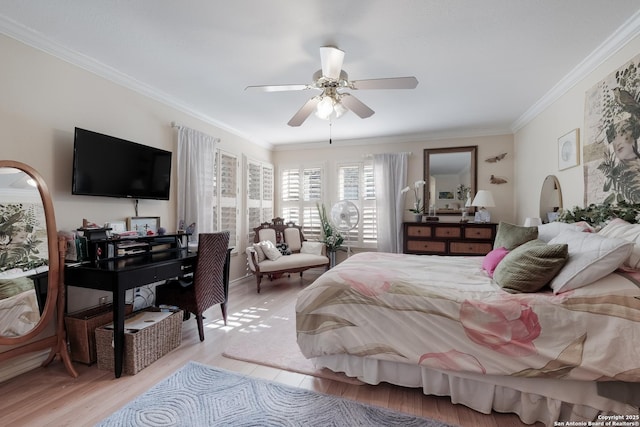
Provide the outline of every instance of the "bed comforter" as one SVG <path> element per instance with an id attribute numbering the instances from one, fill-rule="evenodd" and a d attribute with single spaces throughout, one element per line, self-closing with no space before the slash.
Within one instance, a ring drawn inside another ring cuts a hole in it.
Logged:
<path id="1" fill-rule="evenodd" d="M 548 292 L 512 294 L 500 289 L 481 268 L 482 257 L 450 257 L 371 253 L 360 253 L 325 273 L 299 295 L 296 307 L 297 339 L 303 354 L 308 358 L 339 354 L 346 354 L 419 365 L 443 371 L 531 378 L 572 379 L 586 381 L 604 381 L 613 380 L 640 382 L 640 359 L 636 356 L 640 337 L 640 287 L 632 276 L 616 272 L 590 285 L 558 295 Z"/>

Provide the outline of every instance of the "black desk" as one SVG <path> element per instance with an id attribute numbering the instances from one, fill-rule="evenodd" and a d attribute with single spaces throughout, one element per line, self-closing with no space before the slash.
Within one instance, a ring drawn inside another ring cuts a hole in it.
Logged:
<path id="1" fill-rule="evenodd" d="M 120 377 L 123 369 L 124 347 L 125 292 L 129 289 L 160 281 L 183 276 L 194 271 L 198 254 L 189 252 L 185 249 L 173 249 L 161 252 L 151 252 L 140 255 L 121 258 L 103 260 L 65 267 L 65 285 L 107 291 L 112 292 L 114 311 L 113 315 L 114 325 L 114 365 L 115 377 Z M 228 287 L 229 251 L 225 266 L 225 285 Z M 228 288 L 225 289 L 225 296 L 228 295 Z"/>

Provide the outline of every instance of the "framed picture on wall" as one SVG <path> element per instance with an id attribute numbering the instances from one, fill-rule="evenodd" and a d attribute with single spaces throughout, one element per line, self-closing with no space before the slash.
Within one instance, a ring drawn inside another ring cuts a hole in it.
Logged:
<path id="1" fill-rule="evenodd" d="M 558 138 L 558 170 L 564 170 L 579 165 L 579 129 L 575 129 Z"/>
<path id="2" fill-rule="evenodd" d="M 441 200 L 453 200 L 454 198 L 454 193 L 449 191 L 442 191 L 438 192 L 438 198 Z"/>
<path id="3" fill-rule="evenodd" d="M 136 231 L 143 234 L 157 234 L 158 230 L 160 227 L 160 217 L 128 217 L 127 220 L 127 226 L 128 230 L 132 231 Z"/>

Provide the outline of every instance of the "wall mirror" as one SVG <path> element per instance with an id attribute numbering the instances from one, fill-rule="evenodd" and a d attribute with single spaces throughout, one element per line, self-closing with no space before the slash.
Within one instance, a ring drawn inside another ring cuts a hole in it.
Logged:
<path id="1" fill-rule="evenodd" d="M 1 160 L 0 165 L 0 361 L 30 352 L 51 349 L 46 365 L 58 355 L 62 358 L 70 374 L 76 376 L 67 352 L 63 326 L 64 304 L 64 290 L 62 282 L 64 243 L 58 241 L 54 212 L 49 192 L 43 179 L 33 168 L 20 162 Z"/>
<path id="2" fill-rule="evenodd" d="M 469 206 L 476 192 L 477 188 L 477 146 L 458 147 L 429 149 L 424 149 L 424 179 L 426 183 L 424 196 L 425 204 L 425 212 L 429 213 L 429 208 L 435 209 L 435 215 L 460 215 L 465 207 L 469 213 L 475 208 Z"/>
<path id="3" fill-rule="evenodd" d="M 540 216 L 542 223 L 546 223 L 555 221 L 559 214 L 560 209 L 563 207 L 562 200 L 562 194 L 559 181 L 555 175 L 549 175 L 544 179 L 540 196 Z"/>

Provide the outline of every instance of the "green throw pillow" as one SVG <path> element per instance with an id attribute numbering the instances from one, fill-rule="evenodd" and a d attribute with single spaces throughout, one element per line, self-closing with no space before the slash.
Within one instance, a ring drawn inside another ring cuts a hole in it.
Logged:
<path id="1" fill-rule="evenodd" d="M 500 222 L 498 226 L 496 237 L 493 248 L 505 247 L 506 249 L 510 251 L 527 242 L 538 238 L 538 230 L 537 226 L 529 227 L 520 226 L 504 222 Z"/>
<path id="2" fill-rule="evenodd" d="M 525 243 L 508 253 L 495 269 L 493 277 L 496 283 L 508 292 L 537 292 L 548 284 L 558 273 L 568 260 L 568 244 L 549 244 L 537 239 Z"/>

